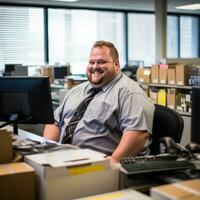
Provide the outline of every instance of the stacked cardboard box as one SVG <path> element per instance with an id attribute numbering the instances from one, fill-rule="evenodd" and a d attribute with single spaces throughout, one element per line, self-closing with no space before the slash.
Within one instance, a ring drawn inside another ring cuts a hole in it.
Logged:
<path id="1" fill-rule="evenodd" d="M 13 158 L 12 142 L 10 134 L 11 133 L 5 130 L 0 130 L 0 153 L 1 151 L 0 156 L 0 164 L 7 163 L 8 163 L 12 162 Z"/>
<path id="2" fill-rule="evenodd" d="M 26 163 L 22 162 L 17 163 L 13 163 L 13 155 L 12 144 L 11 133 L 5 130 L 0 130 L 0 164 L 0 199 L 3 200 L 13 199 L 20 200 L 34 200 L 36 199 L 35 192 L 35 174 L 33 168 L 27 165 Z"/>
<path id="3" fill-rule="evenodd" d="M 182 86 L 192 85 L 196 85 L 200 84 L 200 65 L 189 65 L 173 63 L 169 63 L 171 64 L 166 64 L 152 65 L 149 72 L 149 68 L 138 68 L 137 79 L 139 82 L 146 83 L 145 92 L 151 99 L 153 103 L 157 103 L 179 111 L 187 112 L 191 112 L 191 99 L 190 90 L 186 90 L 183 88 L 170 88 L 170 86 L 166 89 L 166 84 L 171 85 Z M 149 83 L 160 84 L 156 90 L 156 86 L 148 85 Z M 194 76 L 195 73 L 195 78 Z M 162 86 L 163 83 L 163 88 Z"/>
<path id="4" fill-rule="evenodd" d="M 0 164 L 0 199 L 3 200 L 13 199 L 20 200 L 34 200 L 36 199 L 35 192 L 35 176 L 33 168 L 23 162 L 19 163 Z"/>
<path id="5" fill-rule="evenodd" d="M 162 84 L 167 84 L 167 79 L 168 65 L 166 64 L 160 64 L 159 67 L 159 83 Z"/>
<path id="6" fill-rule="evenodd" d="M 53 84 L 54 79 L 53 81 L 53 67 L 51 66 L 47 66 L 40 68 L 40 74 L 44 76 L 48 76 L 51 84 L 52 82 Z"/>
<path id="7" fill-rule="evenodd" d="M 176 65 L 176 84 L 179 85 L 189 85 L 189 80 L 188 82 L 190 74 L 198 74 L 199 72 L 199 68 L 195 65 L 189 65 L 180 64 Z"/>
<path id="8" fill-rule="evenodd" d="M 136 75 L 137 80 L 142 83 L 150 83 L 151 81 L 151 69 L 150 67 L 140 68 L 142 67 L 138 68 Z"/>
<path id="9" fill-rule="evenodd" d="M 177 183 L 164 185 L 156 187 L 151 188 L 151 196 L 153 200 L 193 200 L 199 200 L 200 198 L 200 180 L 198 179 L 194 180 L 182 181 Z"/>
<path id="10" fill-rule="evenodd" d="M 172 109 L 176 109 L 176 89 L 172 88 L 168 88 L 170 89 L 167 89 L 167 107 L 171 108 Z"/>
<path id="11" fill-rule="evenodd" d="M 37 175 L 38 192 L 39 194 L 38 199 L 43 200 L 54 200 L 58 199 L 61 200 L 78 198 L 86 196 L 98 194 L 118 190 L 119 184 L 119 170 L 111 167 L 108 159 L 106 159 L 104 154 L 87 149 L 71 149 L 66 150 L 58 151 L 46 154 L 42 154 L 30 155 L 25 157 L 25 161 L 29 164 L 34 168 Z"/>
<path id="12" fill-rule="evenodd" d="M 170 85 L 175 85 L 176 83 L 176 64 L 170 64 L 168 65 L 167 78 L 167 83 Z"/>
<path id="13" fill-rule="evenodd" d="M 189 80 L 190 77 L 190 80 L 192 75 L 198 75 L 200 74 L 200 66 L 198 65 L 186 65 L 182 64 L 170 63 L 171 64 L 166 64 L 152 65 L 151 68 L 147 67 L 143 68 L 138 68 L 136 75 L 137 79 L 138 82 L 145 83 L 153 83 L 157 84 L 158 83 L 162 84 L 179 85 L 183 86 L 184 85 L 188 85 L 195 81 Z M 196 77 L 198 80 L 198 76 Z M 199 79 L 199 83 L 200 85 L 200 81 Z M 200 75 L 199 78 L 200 80 Z"/>
<path id="14" fill-rule="evenodd" d="M 157 65 L 152 65 L 151 68 L 151 83 L 153 83 L 157 84 L 159 80 L 159 66 Z"/>

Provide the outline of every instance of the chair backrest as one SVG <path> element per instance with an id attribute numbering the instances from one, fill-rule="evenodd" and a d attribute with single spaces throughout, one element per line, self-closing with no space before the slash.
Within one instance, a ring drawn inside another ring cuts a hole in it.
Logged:
<path id="1" fill-rule="evenodd" d="M 184 122 L 182 116 L 177 112 L 165 106 L 155 104 L 155 110 L 153 122 L 152 139 L 152 143 L 150 147 L 151 154 L 158 154 L 159 152 L 159 139 L 163 137 L 168 136 L 172 138 L 176 143 L 180 143 L 180 142 L 182 135 L 184 124 Z"/>

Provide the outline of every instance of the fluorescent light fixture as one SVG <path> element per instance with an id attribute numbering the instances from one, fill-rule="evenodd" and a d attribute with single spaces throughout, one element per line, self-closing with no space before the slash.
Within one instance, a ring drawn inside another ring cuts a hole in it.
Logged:
<path id="1" fill-rule="evenodd" d="M 68 2 L 75 2 L 80 0 L 52 0 L 50 1 L 55 1 Z"/>
<path id="2" fill-rule="evenodd" d="M 180 9 L 191 10 L 196 10 L 200 9 L 200 4 L 191 4 L 189 5 L 185 5 L 176 7 L 176 9 Z"/>

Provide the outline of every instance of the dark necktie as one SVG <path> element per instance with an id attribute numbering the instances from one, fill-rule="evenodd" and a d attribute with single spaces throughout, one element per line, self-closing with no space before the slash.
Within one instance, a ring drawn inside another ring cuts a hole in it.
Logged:
<path id="1" fill-rule="evenodd" d="M 102 89 L 100 88 L 93 88 L 92 90 L 92 94 L 88 97 L 82 101 L 76 110 L 69 123 L 67 127 L 66 128 L 65 132 L 65 136 L 63 137 L 62 144 L 71 143 L 73 134 L 75 129 L 76 129 L 76 127 L 79 122 L 83 116 L 85 111 L 86 111 L 87 107 L 96 94 Z"/>

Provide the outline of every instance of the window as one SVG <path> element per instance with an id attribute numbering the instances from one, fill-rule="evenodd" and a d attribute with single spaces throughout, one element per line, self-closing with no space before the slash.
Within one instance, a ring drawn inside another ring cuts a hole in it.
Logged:
<path id="1" fill-rule="evenodd" d="M 155 18 L 154 14 L 134 14 L 130 13 L 132 14 L 128 14 L 128 59 L 131 60 L 139 60 L 144 61 L 144 65 L 146 66 L 150 66 L 150 65 L 155 63 Z"/>
<path id="2" fill-rule="evenodd" d="M 107 40 L 113 42 L 119 51 L 120 61 L 122 68 L 126 63 L 126 56 L 129 63 L 144 63 L 145 67 L 155 63 L 155 15 L 147 13 L 140 13 L 111 11 L 103 11 L 79 9 L 48 8 L 48 42 L 49 64 L 53 64 L 58 63 L 62 65 L 71 64 L 71 70 L 73 74 L 85 74 L 85 72 L 88 61 L 89 52 L 93 43 L 97 40 Z M 6 63 L 13 63 L 27 65 L 41 65 L 45 64 L 44 29 L 44 8 L 35 7 L 11 6 L 0 6 L 0 72 L 3 70 Z M 169 15 L 167 19 L 167 57 L 172 58 L 194 58 L 199 56 L 199 21 L 199 17 L 185 15 Z M 126 47 L 125 18 L 126 14 L 128 21 L 128 37 L 127 39 L 128 47 Z M 128 55 L 125 55 L 127 49 Z"/>
<path id="3" fill-rule="evenodd" d="M 182 16 L 180 18 L 180 57 L 183 58 L 191 58 L 198 57 L 198 53 L 199 37 L 199 24 L 198 17 Z"/>
<path id="4" fill-rule="evenodd" d="M 44 28 L 43 13 L 43 9 L 39 8 L 12 7 L 1 6 L 0 9 L 0 70 L 4 69 L 4 65 L 7 63 L 17 63 L 25 65 L 35 65 L 44 64 Z"/>
<path id="5" fill-rule="evenodd" d="M 88 61 L 89 52 L 93 43 L 97 40 L 107 40 L 113 42 L 119 50 L 120 60 L 122 65 L 125 64 L 125 56 L 124 21 L 124 14 L 119 12 L 97 11 L 65 9 L 48 9 L 49 23 L 49 63 L 52 64 L 58 63 L 63 64 L 69 63 L 71 66 L 71 70 L 73 74 L 85 74 L 86 68 Z"/>
<path id="6" fill-rule="evenodd" d="M 178 58 L 178 17 L 176 16 L 168 16 L 167 19 L 167 57 L 170 58 Z"/>

